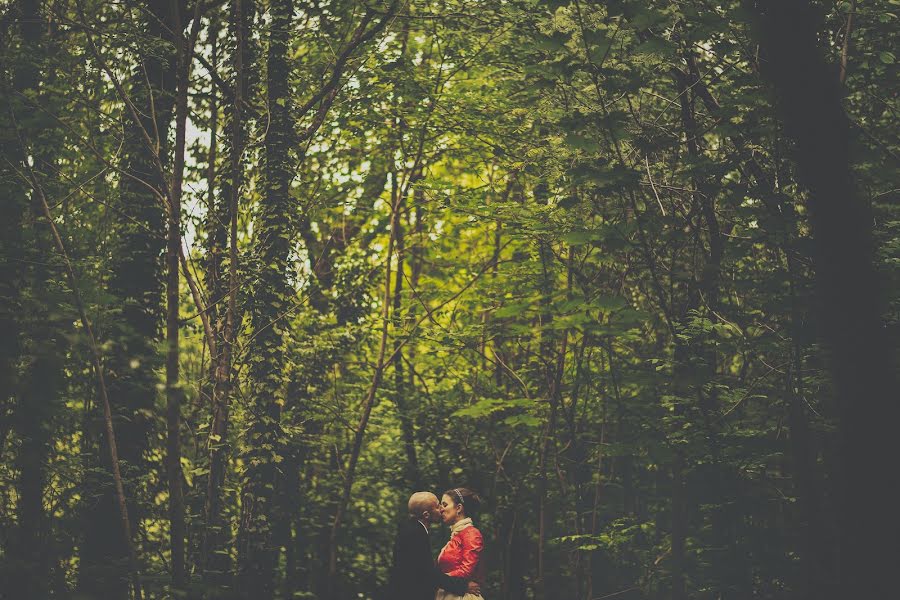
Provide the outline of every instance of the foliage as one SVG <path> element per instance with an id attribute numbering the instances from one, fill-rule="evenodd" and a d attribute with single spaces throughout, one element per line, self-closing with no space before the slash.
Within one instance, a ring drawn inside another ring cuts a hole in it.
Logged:
<path id="1" fill-rule="evenodd" d="M 200 304 L 183 276 L 180 289 L 180 435 L 189 582 L 184 590 L 172 584 L 168 505 L 163 310 L 165 189 L 172 184 L 176 34 L 168 11 L 177 3 L 185 37 L 194 17 L 194 3 L 12 0 L 2 4 L 0 138 L 4 200 L 0 438 L 0 570 L 6 579 L 22 569 L 52 597 L 128 598 L 128 563 L 114 499 L 90 350 L 61 260 L 34 202 L 42 188 L 65 243 L 108 369 L 145 597 L 376 598 L 387 577 L 394 534 L 410 491 L 467 486 L 488 499 L 477 523 L 486 536 L 487 598 L 794 598 L 834 578 L 839 421 L 818 322 L 808 202 L 759 63 L 752 2 L 573 1 L 252 2 L 204 3 L 190 84 L 182 227 L 187 270 L 200 290 Z M 848 62 L 843 105 L 854 128 L 852 164 L 861 195 L 874 206 L 878 264 L 885 286 L 885 325 L 896 332 L 900 315 L 900 217 L 897 213 L 896 1 L 818 3 L 820 48 L 830 63 Z M 214 426 L 217 362 L 200 314 L 208 315 L 219 350 L 227 343 L 228 269 L 237 258 L 233 355 L 227 370 L 227 429 Z M 237 5 L 246 12 L 245 103 L 235 110 Z M 229 257 L 228 203 L 237 184 L 236 257 Z M 222 537 L 210 536 L 210 494 L 221 505 Z M 212 455 L 224 456 L 222 486 L 210 485 Z M 351 491 L 342 523 L 334 524 L 344 489 Z M 358 467 L 350 471 L 357 433 L 363 435 Z M 159 141 L 147 146 L 132 113 Z M 231 160 L 238 129 L 245 143 Z"/>

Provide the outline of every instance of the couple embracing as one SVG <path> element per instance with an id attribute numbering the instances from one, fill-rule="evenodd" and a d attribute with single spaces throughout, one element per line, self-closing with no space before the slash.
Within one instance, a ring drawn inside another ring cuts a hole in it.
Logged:
<path id="1" fill-rule="evenodd" d="M 453 488 L 444 493 L 440 501 L 431 492 L 416 492 L 410 497 L 408 505 L 409 518 L 401 526 L 394 548 L 394 561 L 389 584 L 390 600 L 482 600 L 480 591 L 485 579 L 484 565 L 481 560 L 483 545 L 482 535 L 472 522 L 480 504 L 479 495 L 466 488 Z M 450 527 L 450 539 L 441 551 L 435 563 L 432 558 L 429 540 L 430 525 L 441 522 Z"/>

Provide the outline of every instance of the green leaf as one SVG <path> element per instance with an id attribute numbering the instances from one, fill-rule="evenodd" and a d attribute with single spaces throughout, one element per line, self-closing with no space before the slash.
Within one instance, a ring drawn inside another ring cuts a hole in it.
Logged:
<path id="1" fill-rule="evenodd" d="M 599 151 L 601 147 L 595 138 L 585 136 L 575 133 L 569 133 L 565 138 L 565 143 L 571 147 L 589 152 L 595 152 Z"/>
<path id="2" fill-rule="evenodd" d="M 599 309 L 604 312 L 610 312 L 624 308 L 629 305 L 628 304 L 627 300 L 619 296 L 605 295 L 601 295 L 591 300 L 590 305 L 593 308 Z"/>
<path id="3" fill-rule="evenodd" d="M 564 235 L 561 238 L 562 241 L 570 245 L 575 246 L 587 244 L 593 240 L 593 233 L 590 231 L 575 231 Z"/>
<path id="4" fill-rule="evenodd" d="M 526 414 L 515 415 L 505 418 L 502 422 L 506 425 L 513 427 L 517 426 L 521 426 L 529 428 L 534 428 L 539 426 L 541 422 L 539 418 Z"/>
<path id="5" fill-rule="evenodd" d="M 495 311 L 493 315 L 496 318 L 504 318 L 517 316 L 527 311 L 531 304 L 530 302 L 523 302 L 521 303 L 513 303 L 505 305 Z"/>
<path id="6" fill-rule="evenodd" d="M 476 418 L 488 416 L 495 412 L 506 409 L 527 407 L 533 404 L 531 400 L 524 398 L 517 399 L 495 398 L 482 398 L 473 404 L 455 411 L 451 416 L 458 417 L 471 417 Z"/>
<path id="7" fill-rule="evenodd" d="M 633 51 L 635 55 L 648 55 L 664 57 L 672 56 L 675 54 L 676 48 L 669 42 L 660 38 L 652 38 L 638 45 Z"/>
<path id="8" fill-rule="evenodd" d="M 536 38 L 535 45 L 540 49 L 551 52 L 564 50 L 569 37 L 564 32 L 556 31 L 549 35 L 542 35 Z"/>

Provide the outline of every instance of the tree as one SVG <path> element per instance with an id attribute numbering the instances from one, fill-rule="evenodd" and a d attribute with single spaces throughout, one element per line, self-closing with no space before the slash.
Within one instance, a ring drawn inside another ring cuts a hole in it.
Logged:
<path id="1" fill-rule="evenodd" d="M 251 329 L 249 383 L 249 424 L 242 437 L 242 458 L 246 466 L 242 479 L 242 496 L 239 543 L 238 592 L 246 595 L 255 594 L 265 598 L 273 597 L 278 550 L 273 544 L 273 527 L 277 521 L 275 494 L 278 477 L 278 465 L 283 459 L 280 426 L 281 408 L 285 403 L 282 376 L 285 367 L 284 336 L 291 308 L 288 261 L 291 247 L 291 155 L 294 127 L 289 93 L 291 76 L 288 60 L 290 34 L 292 30 L 293 6 L 291 0 L 278 0 L 270 4 L 271 20 L 266 64 L 269 125 L 265 139 L 265 191 L 256 220 L 257 252 L 253 263 L 257 276 L 248 310 Z"/>
<path id="2" fill-rule="evenodd" d="M 109 395 L 122 403 L 113 407 L 116 427 L 120 440 L 119 455 L 125 466 L 123 470 L 133 522 L 137 524 L 147 507 L 137 500 L 142 496 L 140 478 L 147 468 L 146 456 L 153 427 L 152 413 L 157 395 L 156 370 L 162 364 L 157 349 L 162 340 L 163 255 L 165 248 L 165 206 L 162 200 L 167 184 L 159 164 L 168 165 L 168 133 L 173 114 L 175 79 L 173 3 L 161 0 L 147 2 L 137 29 L 151 44 L 148 52 L 140 54 L 130 73 L 128 96 L 120 100 L 127 105 L 123 128 L 123 141 L 117 210 L 126 217 L 118 223 L 116 242 L 110 249 L 108 291 L 116 303 L 110 310 L 105 336 L 114 349 L 108 353 Z M 118 518 L 113 488 L 105 474 L 111 468 L 101 450 L 110 442 L 101 435 L 96 440 L 97 471 L 91 494 L 85 498 L 84 529 L 79 588 L 83 593 L 112 598 L 127 597 L 128 556 Z M 103 47 L 87 33 L 97 61 L 108 61 Z"/>
<path id="3" fill-rule="evenodd" d="M 247 36 L 254 17 L 255 4 L 242 0 L 235 0 L 230 4 L 229 31 L 234 44 L 231 50 L 231 103 L 225 111 L 225 129 L 228 133 L 228 166 L 221 183 L 221 193 L 217 206 L 209 208 L 212 254 L 209 258 L 210 305 L 225 302 L 224 315 L 221 306 L 216 313 L 216 351 L 210 347 L 211 360 L 215 366 L 211 404 L 212 412 L 208 440 L 209 458 L 205 510 L 206 517 L 203 554 L 204 577 L 211 586 L 227 589 L 231 583 L 228 544 L 231 537 L 231 527 L 224 515 L 223 494 L 229 450 L 229 403 L 234 384 L 233 362 L 240 317 L 237 306 L 239 257 L 238 248 L 238 223 L 241 195 L 244 182 L 244 167 L 242 162 L 247 124 L 244 117 L 250 90 L 248 64 L 252 55 Z M 223 229 L 228 224 L 227 285 L 223 264 L 225 238 Z"/>
<path id="4" fill-rule="evenodd" d="M 839 509 L 840 584 L 830 591 L 836 598 L 852 594 L 882 594 L 890 589 L 889 566 L 898 553 L 870 534 L 878 528 L 897 529 L 896 517 L 885 498 L 897 483 L 894 469 L 880 461 L 889 454 L 890 425 L 900 414 L 892 398 L 895 387 L 892 351 L 882 322 L 883 298 L 874 259 L 871 209 L 858 196 L 851 168 L 849 123 L 841 102 L 840 82 L 825 64 L 817 47 L 813 13 L 807 2 L 761 3 L 760 37 L 765 51 L 763 70 L 771 80 L 787 130 L 795 142 L 799 179 L 810 192 L 809 199 L 823 337 L 830 351 L 829 362 L 834 381 L 840 417 L 841 444 Z M 861 489 L 870 489 L 873 495 L 860 496 Z"/>
<path id="5" fill-rule="evenodd" d="M 19 20 L 20 51 L 13 76 L 13 91 L 8 116 L 14 137 L 10 142 L 20 153 L 11 166 L 20 176 L 19 181 L 10 182 L 16 231 L 10 232 L 11 254 L 5 255 L 20 261 L 9 275 L 11 284 L 22 286 L 9 294 L 12 301 L 20 294 L 19 304 L 7 314 L 19 320 L 21 331 L 9 330 L 7 361 L 18 355 L 20 375 L 16 386 L 8 379 L 4 388 L 14 392 L 16 400 L 10 417 L 19 445 L 15 463 L 18 471 L 16 512 L 19 520 L 11 541 L 17 557 L 17 574 L 10 578 L 8 587 L 13 595 L 31 593 L 50 594 L 50 527 L 43 500 L 48 483 L 48 464 L 51 454 L 51 442 L 64 388 L 63 369 L 68 328 L 64 303 L 54 285 L 55 267 L 50 231 L 44 221 L 43 209 L 38 192 L 32 189 L 30 197 L 22 195 L 21 174 L 33 163 L 33 169 L 48 187 L 53 187 L 55 164 L 53 148 L 49 142 L 54 132 L 42 115 L 31 115 L 29 103 L 47 99 L 39 90 L 39 80 L 46 75 L 42 65 L 52 57 L 53 42 L 44 32 L 40 2 L 23 1 L 16 4 Z M 23 199 L 27 208 L 21 213 L 18 205 Z M 26 142 L 25 134 L 35 136 Z"/>

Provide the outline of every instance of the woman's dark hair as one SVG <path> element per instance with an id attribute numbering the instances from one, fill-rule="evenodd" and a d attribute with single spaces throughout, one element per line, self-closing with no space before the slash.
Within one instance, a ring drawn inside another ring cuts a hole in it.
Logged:
<path id="1" fill-rule="evenodd" d="M 451 488 L 443 493 L 448 496 L 453 500 L 454 504 L 463 504 L 465 515 L 471 517 L 476 515 L 482 503 L 481 497 L 475 491 L 462 487 L 457 488 Z"/>

